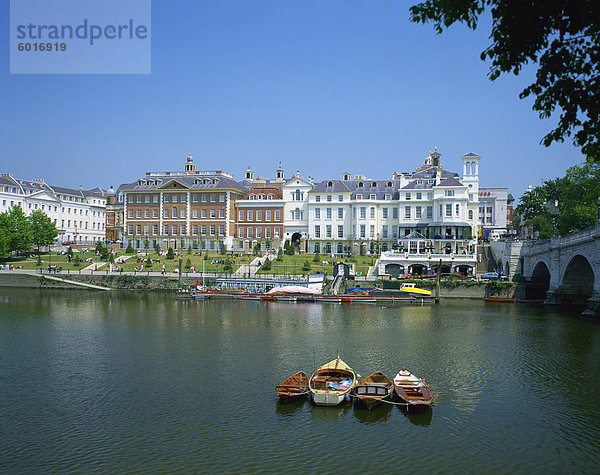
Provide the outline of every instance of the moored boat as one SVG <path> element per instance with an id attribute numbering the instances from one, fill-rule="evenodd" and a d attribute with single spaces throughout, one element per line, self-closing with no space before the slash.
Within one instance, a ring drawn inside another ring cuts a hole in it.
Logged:
<path id="1" fill-rule="evenodd" d="M 309 381 L 309 387 L 315 404 L 327 406 L 335 406 L 341 403 L 345 399 L 356 384 L 356 373 L 338 356 L 337 358 L 320 367 L 314 372 Z"/>
<path id="2" fill-rule="evenodd" d="M 210 298 L 210 294 L 201 292 L 195 292 L 192 294 L 192 298 L 195 300 L 207 300 Z"/>
<path id="3" fill-rule="evenodd" d="M 357 383 L 354 391 L 358 401 L 363 403 L 370 409 L 391 396 L 394 390 L 394 383 L 383 373 L 378 371 L 363 379 Z"/>
<path id="4" fill-rule="evenodd" d="M 496 303 L 516 303 L 516 299 L 514 298 L 509 298 L 491 297 L 487 297 L 483 300 L 485 300 L 485 302 Z"/>
<path id="5" fill-rule="evenodd" d="M 261 295 L 259 294 L 235 294 L 234 293 L 233 298 L 239 300 L 245 300 L 260 301 L 261 299 Z"/>
<path id="6" fill-rule="evenodd" d="M 282 400 L 291 400 L 306 395 L 308 386 L 308 378 L 305 372 L 299 371 L 285 380 L 280 384 L 276 386 L 276 392 Z"/>
<path id="7" fill-rule="evenodd" d="M 425 289 L 417 288 L 414 283 L 406 283 L 401 285 L 400 290 L 402 292 L 408 293 L 408 294 L 416 296 L 425 297 L 429 296 L 433 295 L 431 291 Z"/>
<path id="8" fill-rule="evenodd" d="M 396 395 L 404 402 L 407 404 L 407 407 L 426 407 L 431 405 L 433 401 L 432 395 L 429 386 L 424 379 L 419 378 L 406 369 L 404 368 L 398 372 L 393 381 Z"/>

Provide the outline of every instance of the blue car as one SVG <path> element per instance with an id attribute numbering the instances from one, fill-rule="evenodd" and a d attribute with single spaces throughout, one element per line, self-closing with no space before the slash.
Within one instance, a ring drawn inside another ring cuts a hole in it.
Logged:
<path id="1" fill-rule="evenodd" d="M 496 272 L 487 272 L 482 275 L 481 278 L 485 280 L 508 280 L 508 277 L 504 275 L 500 274 L 500 275 Z"/>

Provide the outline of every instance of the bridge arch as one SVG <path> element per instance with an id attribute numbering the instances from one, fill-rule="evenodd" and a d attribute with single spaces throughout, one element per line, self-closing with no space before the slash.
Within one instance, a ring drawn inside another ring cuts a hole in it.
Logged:
<path id="1" fill-rule="evenodd" d="M 594 272 L 590 261 L 583 254 L 574 254 L 570 258 L 566 267 L 560 283 L 561 294 L 565 294 L 571 297 L 571 302 L 585 304 L 588 298 L 592 296 L 594 288 L 595 278 Z"/>
<path id="2" fill-rule="evenodd" d="M 526 287 L 526 299 L 534 299 L 545 300 L 547 291 L 549 289 L 551 277 L 549 268 L 544 261 L 538 261 L 535 266 L 532 273 L 530 282 Z"/>

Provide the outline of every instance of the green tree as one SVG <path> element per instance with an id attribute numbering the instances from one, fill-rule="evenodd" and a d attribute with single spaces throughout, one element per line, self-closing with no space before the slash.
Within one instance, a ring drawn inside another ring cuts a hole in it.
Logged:
<path id="1" fill-rule="evenodd" d="M 0 254 L 4 256 L 9 255 L 14 251 L 26 251 L 30 249 L 32 245 L 32 234 L 30 222 L 24 214 L 22 210 L 19 206 L 15 205 L 8 210 L 0 214 Z"/>
<path id="2" fill-rule="evenodd" d="M 133 246 L 132 245 L 130 240 L 129 242 L 125 252 L 127 254 L 133 254 L 134 252 Z"/>
<path id="3" fill-rule="evenodd" d="M 187 271 L 189 271 L 192 265 L 191 260 L 192 259 L 188 258 L 187 259 L 184 266 Z"/>
<path id="4" fill-rule="evenodd" d="M 150 242 L 148 238 L 145 238 L 143 242 L 145 250 L 146 250 L 146 254 L 147 252 L 147 251 L 150 245 Z"/>
<path id="5" fill-rule="evenodd" d="M 265 271 L 269 271 L 272 269 L 272 265 L 271 260 L 267 258 L 261 267 L 261 270 Z"/>
<path id="6" fill-rule="evenodd" d="M 254 246 L 253 250 L 253 254 L 256 255 L 260 255 L 261 247 L 259 243 L 258 243 Z"/>
<path id="7" fill-rule="evenodd" d="M 167 259 L 174 259 L 174 252 L 172 248 L 170 247 L 169 246 L 166 256 Z"/>
<path id="8" fill-rule="evenodd" d="M 53 222 L 42 210 L 34 210 L 28 218 L 30 223 L 33 244 L 38 248 L 38 255 L 40 252 L 40 246 L 48 246 L 54 243 L 58 235 L 58 231 L 55 224 Z"/>
<path id="9" fill-rule="evenodd" d="M 188 247 L 188 251 L 187 249 L 188 254 L 192 254 L 192 246 L 191 243 Z"/>
<path id="10" fill-rule="evenodd" d="M 319 253 L 316 253 L 313 258 L 313 262 L 317 263 L 320 262 L 321 259 Z"/>
<path id="11" fill-rule="evenodd" d="M 526 2 L 507 0 L 468 0 L 462 1 L 428 0 L 410 7 L 411 21 L 422 23 L 433 22 L 435 31 L 439 34 L 456 22 L 464 23 L 472 30 L 477 28 L 479 18 L 487 8 L 491 14 L 492 20 L 491 34 L 492 44 L 480 54 L 482 60 L 491 59 L 490 79 L 495 80 L 504 73 L 519 74 L 524 66 L 530 62 L 537 63 L 536 81 L 520 93 L 520 98 L 535 97 L 533 108 L 541 118 L 549 118 L 558 110 L 558 124 L 541 141 L 546 146 L 572 136 L 574 143 L 590 161 L 600 162 L 600 88 L 597 81 L 600 71 L 600 3 L 596 0 L 579 0 L 563 1 L 533 0 Z"/>
<path id="12" fill-rule="evenodd" d="M 306 272 L 310 271 L 311 269 L 311 265 L 309 261 L 308 260 L 304 262 L 302 270 Z"/>

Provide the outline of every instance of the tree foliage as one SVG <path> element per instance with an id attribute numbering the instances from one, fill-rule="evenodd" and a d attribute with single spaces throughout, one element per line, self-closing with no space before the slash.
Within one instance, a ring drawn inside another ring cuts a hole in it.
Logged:
<path id="1" fill-rule="evenodd" d="M 569 168 L 564 177 L 545 181 L 543 185 L 526 192 L 520 199 L 520 203 L 515 210 L 517 223 L 530 227 L 534 232 L 538 232 L 540 238 L 547 238 L 551 236 L 553 231 L 552 226 L 554 222 L 558 235 L 563 235 L 592 226 L 597 218 L 597 200 L 600 195 L 600 164 L 588 163 Z"/>
<path id="2" fill-rule="evenodd" d="M 58 231 L 53 221 L 41 210 L 34 210 L 29 217 L 30 227 L 31 225 L 32 240 L 33 244 L 38 248 L 38 253 L 41 246 L 48 246 L 54 243 L 58 235 Z"/>
<path id="3" fill-rule="evenodd" d="M 535 97 L 533 108 L 541 118 L 548 118 L 555 112 L 560 111 L 557 126 L 542 139 L 542 143 L 546 146 L 572 136 L 574 144 L 579 147 L 589 161 L 600 163 L 600 2 L 596 0 L 571 0 L 567 1 L 533 0 L 526 2 L 507 0 L 466 0 L 462 1 L 428 0 L 410 7 L 411 21 L 423 23 L 433 22 L 435 30 L 438 34 L 456 22 L 464 23 L 471 29 L 476 29 L 480 17 L 487 8 L 492 15 L 491 45 L 481 53 L 481 60 L 491 59 L 490 79 L 494 80 L 504 73 L 519 74 L 524 66 L 530 62 L 537 63 L 536 81 L 521 92 L 520 98 Z"/>
<path id="4" fill-rule="evenodd" d="M 6 256 L 15 251 L 25 251 L 30 250 L 33 240 L 30 222 L 23 212 L 20 206 L 15 205 L 8 210 L 0 214 L 0 255 Z"/>

